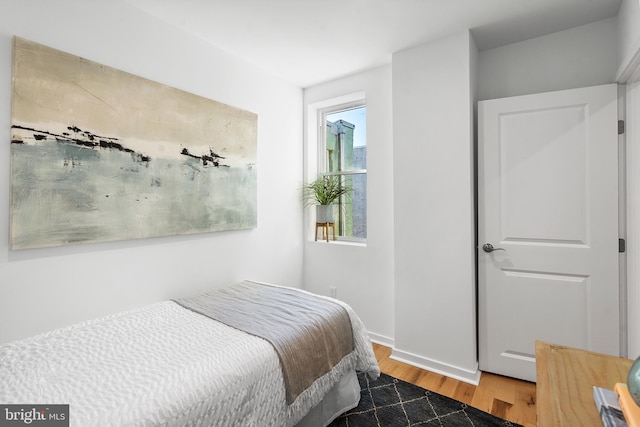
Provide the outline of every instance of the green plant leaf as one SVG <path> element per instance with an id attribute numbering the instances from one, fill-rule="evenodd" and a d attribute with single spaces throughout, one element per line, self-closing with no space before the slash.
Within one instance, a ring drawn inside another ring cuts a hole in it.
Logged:
<path id="1" fill-rule="evenodd" d="M 344 184 L 339 176 L 331 175 L 324 175 L 303 187 L 304 195 L 304 199 L 307 205 L 329 205 L 335 203 L 341 196 L 350 194 L 351 188 Z"/>

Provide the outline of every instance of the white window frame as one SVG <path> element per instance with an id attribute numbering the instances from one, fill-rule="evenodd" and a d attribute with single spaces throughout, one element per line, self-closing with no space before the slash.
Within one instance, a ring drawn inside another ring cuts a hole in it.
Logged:
<path id="1" fill-rule="evenodd" d="M 326 138 L 326 116 L 333 113 L 362 107 L 366 107 L 366 101 L 365 92 L 359 92 L 308 105 L 308 136 L 307 159 L 307 182 L 311 182 L 322 174 L 327 175 L 349 175 L 362 174 L 367 175 L 367 170 L 363 169 L 344 171 L 331 173 L 327 173 Z M 363 238 L 342 236 L 336 235 L 336 241 L 366 244 L 367 239 Z"/>

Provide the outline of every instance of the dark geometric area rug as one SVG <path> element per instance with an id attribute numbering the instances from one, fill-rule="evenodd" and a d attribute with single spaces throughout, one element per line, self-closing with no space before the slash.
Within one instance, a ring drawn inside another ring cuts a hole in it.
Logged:
<path id="1" fill-rule="evenodd" d="M 358 377 L 361 387 L 361 399 L 358 406 L 342 415 L 332 422 L 328 427 L 379 427 L 414 426 L 443 426 L 447 427 L 470 426 L 480 427 L 507 426 L 519 426 L 455 400 L 384 374 L 374 382 L 365 374 L 359 373 Z"/>

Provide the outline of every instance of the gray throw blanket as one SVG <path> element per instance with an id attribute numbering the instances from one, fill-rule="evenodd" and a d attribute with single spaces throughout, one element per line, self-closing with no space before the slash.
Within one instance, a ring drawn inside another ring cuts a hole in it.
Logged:
<path id="1" fill-rule="evenodd" d="M 186 308 L 253 335 L 263 338 L 271 343 L 279 356 L 285 383 L 287 404 L 291 404 L 299 394 L 307 388 L 316 380 L 328 372 L 354 349 L 352 326 L 347 311 L 340 305 L 328 300 L 295 289 L 266 285 L 248 281 L 244 281 L 231 286 L 190 297 L 173 300 Z"/>

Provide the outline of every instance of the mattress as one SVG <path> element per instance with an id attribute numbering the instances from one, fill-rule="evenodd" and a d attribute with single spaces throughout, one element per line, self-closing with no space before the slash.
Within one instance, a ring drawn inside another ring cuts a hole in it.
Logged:
<path id="1" fill-rule="evenodd" d="M 350 307 L 340 302 L 347 310 L 353 326 L 355 351 L 347 356 L 330 372 L 315 382 L 290 405 L 286 404 L 284 382 L 277 354 L 268 342 L 186 309 L 171 301 L 159 303 L 85 322 L 0 346 L 0 402 L 4 404 L 70 404 L 70 426 L 292 426 L 302 419 L 310 410 L 321 402 L 325 394 L 348 373 L 355 369 L 367 372 L 374 378 L 379 375 L 378 366 L 363 324 Z"/>

